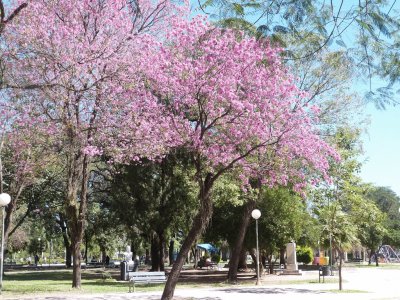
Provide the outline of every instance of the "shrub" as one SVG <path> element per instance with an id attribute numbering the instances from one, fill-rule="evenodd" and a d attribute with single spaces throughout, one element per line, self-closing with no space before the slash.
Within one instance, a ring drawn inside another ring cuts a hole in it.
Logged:
<path id="1" fill-rule="evenodd" d="M 297 254 L 297 258 L 298 262 L 301 262 L 305 264 L 309 264 L 313 259 L 313 250 L 309 247 L 296 247 Z"/>
<path id="2" fill-rule="evenodd" d="M 221 260 L 221 258 L 219 254 L 213 254 L 211 258 L 212 261 L 216 263 L 219 263 Z"/>

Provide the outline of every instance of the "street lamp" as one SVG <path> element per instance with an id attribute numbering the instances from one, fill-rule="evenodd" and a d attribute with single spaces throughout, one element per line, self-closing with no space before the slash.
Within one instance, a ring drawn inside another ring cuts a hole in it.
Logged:
<path id="1" fill-rule="evenodd" d="M 1 193 L 0 196 L 0 206 L 2 209 L 2 236 L 1 240 L 0 265 L 0 295 L 2 292 L 2 285 L 3 271 L 4 243 L 4 233 L 5 213 L 5 206 L 6 206 L 10 203 L 11 199 L 10 195 L 6 193 Z"/>
<path id="2" fill-rule="evenodd" d="M 260 218 L 261 214 L 260 210 L 256 209 L 255 209 L 251 212 L 251 216 L 256 220 L 256 268 L 257 280 L 256 285 L 260 285 L 259 259 L 259 255 L 258 236 L 258 219 Z"/>

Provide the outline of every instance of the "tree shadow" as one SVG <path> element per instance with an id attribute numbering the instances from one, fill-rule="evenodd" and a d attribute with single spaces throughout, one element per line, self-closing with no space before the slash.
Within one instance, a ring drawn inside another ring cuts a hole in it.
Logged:
<path id="1" fill-rule="evenodd" d="M 306 294 L 304 293 L 311 294 L 324 294 L 327 292 L 323 291 L 316 290 L 297 288 L 281 288 L 277 287 L 271 288 L 252 288 L 242 287 L 244 288 L 226 289 L 219 289 L 219 291 L 222 291 L 228 293 L 235 293 L 262 294 L 284 294 L 291 293 Z"/>

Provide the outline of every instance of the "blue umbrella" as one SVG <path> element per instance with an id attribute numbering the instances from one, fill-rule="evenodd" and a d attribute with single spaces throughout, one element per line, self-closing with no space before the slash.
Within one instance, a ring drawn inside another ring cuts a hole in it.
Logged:
<path id="1" fill-rule="evenodd" d="M 207 243 L 203 244 L 197 244 L 196 247 L 200 249 L 205 250 L 208 252 L 212 253 L 216 253 L 219 252 L 219 249 L 218 249 L 212 245 Z"/>

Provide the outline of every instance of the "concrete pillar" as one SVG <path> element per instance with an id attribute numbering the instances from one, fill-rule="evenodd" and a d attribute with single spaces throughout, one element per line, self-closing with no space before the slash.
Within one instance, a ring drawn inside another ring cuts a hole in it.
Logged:
<path id="1" fill-rule="evenodd" d="M 296 252 L 296 243 L 292 242 L 293 243 L 288 243 L 286 247 L 287 261 L 287 270 L 293 271 L 297 271 L 298 269 L 297 259 Z"/>

